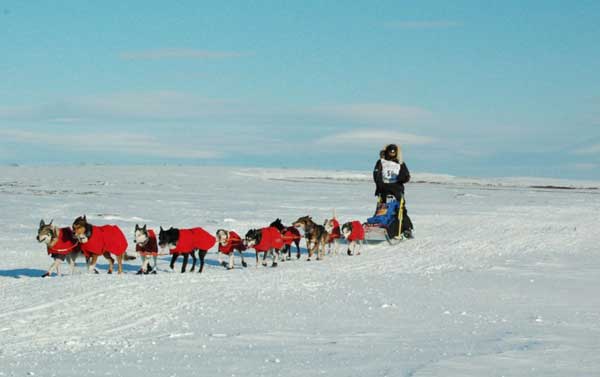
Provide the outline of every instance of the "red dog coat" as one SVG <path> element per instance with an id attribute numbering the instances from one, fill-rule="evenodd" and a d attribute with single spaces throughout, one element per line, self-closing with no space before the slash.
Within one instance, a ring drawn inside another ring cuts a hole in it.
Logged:
<path id="1" fill-rule="evenodd" d="M 151 228 L 148 232 L 148 239 L 145 245 L 136 244 L 136 251 L 142 256 L 148 257 L 149 256 L 158 256 L 158 244 L 156 234 Z"/>
<path id="2" fill-rule="evenodd" d="M 256 252 L 265 252 L 272 248 L 279 249 L 283 248 L 284 242 L 281 234 L 277 228 L 273 227 L 267 227 L 261 229 L 261 242 L 253 246 Z"/>
<path id="3" fill-rule="evenodd" d="M 290 245 L 295 241 L 301 239 L 301 236 L 299 231 L 294 227 L 287 227 L 283 229 L 283 231 L 282 238 L 285 245 Z"/>
<path id="4" fill-rule="evenodd" d="M 352 224 L 352 229 L 351 233 L 348 237 L 347 240 L 351 242 L 354 241 L 361 241 L 365 239 L 365 234 L 364 229 L 362 225 L 359 221 L 352 221 L 351 226 Z"/>
<path id="5" fill-rule="evenodd" d="M 333 230 L 329 236 L 327 243 L 331 243 L 336 239 L 342 238 L 341 237 L 340 225 L 336 218 L 332 219 L 333 226 Z"/>
<path id="6" fill-rule="evenodd" d="M 216 241 L 215 237 L 200 227 L 189 229 L 179 229 L 179 239 L 176 248 L 170 250 L 170 254 L 184 254 L 189 253 L 196 249 L 202 250 L 206 251 L 213 247 Z"/>
<path id="7" fill-rule="evenodd" d="M 86 243 L 81 243 L 81 249 L 88 257 L 92 254 L 101 255 L 107 252 L 119 256 L 125 253 L 128 245 L 125 236 L 119 227 L 115 225 L 105 225 L 101 226 L 92 226 L 92 234 Z"/>
<path id="8" fill-rule="evenodd" d="M 47 249 L 47 253 L 50 255 L 54 254 L 61 255 L 66 255 L 72 252 L 79 244 L 74 238 L 73 232 L 71 228 L 67 227 L 58 229 L 57 241 L 51 248 L 48 244 Z"/>
<path id="9" fill-rule="evenodd" d="M 234 231 L 229 231 L 228 241 L 226 245 L 222 245 L 219 243 L 218 251 L 225 254 L 230 254 L 232 251 L 237 250 L 242 251 L 246 249 L 246 248 L 242 241 L 240 236 Z"/>

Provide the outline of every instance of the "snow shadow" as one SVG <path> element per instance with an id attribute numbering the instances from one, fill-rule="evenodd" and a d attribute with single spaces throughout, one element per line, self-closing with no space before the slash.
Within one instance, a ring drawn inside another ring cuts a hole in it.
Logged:
<path id="1" fill-rule="evenodd" d="M 9 277 L 18 279 L 19 278 L 27 277 L 31 278 L 32 277 L 39 278 L 48 271 L 40 269 L 24 268 L 18 268 L 16 269 L 0 270 L 0 277 Z"/>

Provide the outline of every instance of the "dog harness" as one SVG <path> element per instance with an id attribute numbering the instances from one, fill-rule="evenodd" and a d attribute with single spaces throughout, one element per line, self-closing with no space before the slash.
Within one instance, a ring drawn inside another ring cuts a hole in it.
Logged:
<path id="1" fill-rule="evenodd" d="M 287 227 L 283 229 L 282 239 L 285 245 L 290 245 L 295 241 L 300 240 L 301 238 L 300 232 L 294 227 Z"/>
<path id="2" fill-rule="evenodd" d="M 92 254 L 99 255 L 109 252 L 117 256 L 123 255 L 126 251 L 128 244 L 124 234 L 118 226 L 114 225 L 105 225 L 101 226 L 92 226 L 92 232 L 91 236 L 86 243 L 81 243 L 81 250 L 88 256 Z"/>
<path id="3" fill-rule="evenodd" d="M 329 237 L 327 242 L 330 243 L 337 239 L 341 238 L 341 234 L 340 225 L 336 218 L 332 219 L 333 227 L 331 234 L 329 234 Z"/>
<path id="4" fill-rule="evenodd" d="M 75 239 L 72 232 L 71 228 L 66 227 L 58 229 L 57 240 L 53 246 L 47 246 L 47 251 L 48 255 L 56 254 L 61 255 L 66 255 L 72 252 L 79 244 Z"/>
<path id="5" fill-rule="evenodd" d="M 272 248 L 279 249 L 283 248 L 284 242 L 281 234 L 277 228 L 273 227 L 267 227 L 261 229 L 261 242 L 253 246 L 256 252 L 267 252 Z"/>
<path id="6" fill-rule="evenodd" d="M 177 241 L 177 245 L 174 249 L 170 249 L 170 254 L 187 254 L 197 249 L 206 251 L 213 247 L 216 242 L 216 238 L 201 227 L 186 229 L 179 229 L 179 240 Z"/>
<path id="7" fill-rule="evenodd" d="M 136 244 L 136 250 L 140 255 L 145 257 L 152 256 L 158 256 L 158 247 L 157 238 L 155 233 L 151 228 L 148 232 L 148 238 L 145 244 L 143 245 Z"/>
<path id="8" fill-rule="evenodd" d="M 351 222 L 352 228 L 351 234 L 348 236 L 347 240 L 351 242 L 354 241 L 361 241 L 365 239 L 365 234 L 364 229 L 362 225 L 359 221 L 353 221 Z"/>
<path id="9" fill-rule="evenodd" d="M 229 231 L 228 236 L 227 245 L 222 245 L 219 243 L 218 251 L 224 254 L 230 254 L 232 251 L 237 250 L 242 251 L 246 249 L 246 247 L 243 243 L 240 236 L 234 231 Z"/>

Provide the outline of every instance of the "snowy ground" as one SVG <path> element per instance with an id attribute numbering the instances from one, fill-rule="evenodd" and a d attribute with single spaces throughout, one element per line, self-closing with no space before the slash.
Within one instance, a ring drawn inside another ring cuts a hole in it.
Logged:
<path id="1" fill-rule="evenodd" d="M 94 224 L 115 223 L 121 226 L 131 240 L 135 222 L 155 226 L 202 226 L 213 232 L 222 226 L 244 233 L 248 228 L 264 226 L 279 216 L 286 224 L 307 213 L 321 221 L 335 210 L 341 220 L 364 219 L 374 211 L 373 186 L 367 173 L 325 172 L 286 170 L 146 167 L 124 168 L 90 166 L 58 168 L 0 168 L 0 376 L 367 376 L 599 376 L 600 372 L 600 258 L 599 242 L 600 184 L 519 179 L 507 180 L 480 180 L 418 174 L 407 188 L 407 206 L 416 228 L 416 238 L 396 246 L 369 246 L 361 256 L 331 256 L 320 262 L 288 261 L 275 268 L 254 267 L 253 253 L 248 253 L 250 268 L 227 271 L 218 265 L 212 251 L 204 275 L 170 273 L 164 256 L 157 276 L 135 276 L 138 260 L 127 264 L 124 275 L 87 275 L 80 264 L 76 275 L 45 279 L 39 277 L 51 262 L 43 247 L 34 240 L 40 218 L 67 226 L 83 212 Z M 532 188 L 532 186 L 570 186 L 572 190 Z"/>

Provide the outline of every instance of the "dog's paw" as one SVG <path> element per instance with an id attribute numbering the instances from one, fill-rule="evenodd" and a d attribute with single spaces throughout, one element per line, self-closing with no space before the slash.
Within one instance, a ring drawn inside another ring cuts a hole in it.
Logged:
<path id="1" fill-rule="evenodd" d="M 273 262 L 271 267 L 277 267 L 278 266 L 277 262 Z"/>
<path id="2" fill-rule="evenodd" d="M 244 261 L 242 261 L 242 265 L 243 267 L 247 267 L 247 263 Z"/>
<path id="3" fill-rule="evenodd" d="M 41 275 L 42 278 L 50 277 L 50 273 L 48 272 L 44 273 L 46 274 Z"/>

